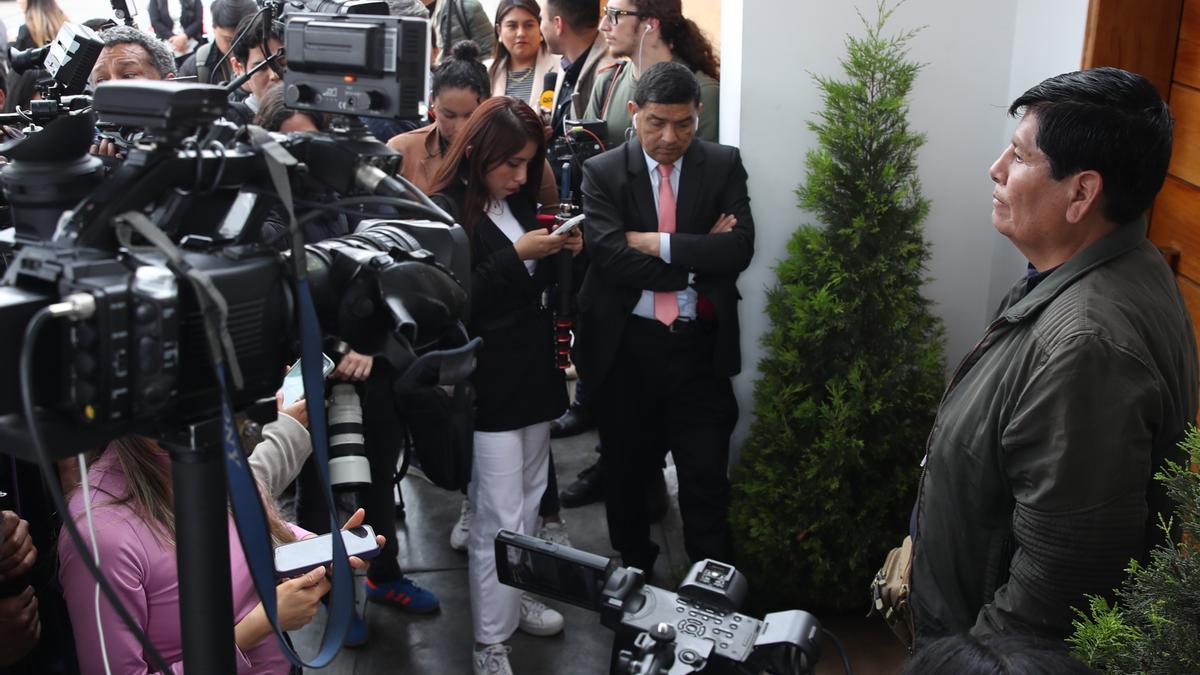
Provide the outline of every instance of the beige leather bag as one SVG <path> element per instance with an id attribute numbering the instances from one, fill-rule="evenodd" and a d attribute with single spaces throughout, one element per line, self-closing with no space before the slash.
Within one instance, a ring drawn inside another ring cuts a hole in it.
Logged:
<path id="1" fill-rule="evenodd" d="M 872 607 L 870 614 L 878 614 L 882 616 L 891 629 L 911 653 L 915 634 L 915 625 L 911 606 L 909 600 L 911 567 L 913 556 L 912 537 L 905 537 L 901 547 L 892 549 L 889 553 L 882 568 L 877 573 L 871 585 Z"/>

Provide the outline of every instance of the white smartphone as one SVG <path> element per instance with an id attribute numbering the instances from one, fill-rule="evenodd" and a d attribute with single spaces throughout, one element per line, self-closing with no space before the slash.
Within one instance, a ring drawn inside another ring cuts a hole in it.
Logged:
<path id="1" fill-rule="evenodd" d="M 296 577 L 320 566 L 330 564 L 333 558 L 332 539 L 330 533 L 320 536 L 279 546 L 274 551 L 276 574 L 277 578 Z M 368 524 L 341 531 L 347 554 L 366 560 L 376 557 L 380 550 L 374 531 Z"/>
<path id="2" fill-rule="evenodd" d="M 304 395 L 301 366 L 301 359 L 297 359 L 285 376 L 282 385 L 284 407 L 290 406 L 300 400 Z M 323 377 L 327 377 L 335 369 L 335 364 L 328 356 L 323 354 Z"/>
<path id="3" fill-rule="evenodd" d="M 578 215 L 566 221 L 550 233 L 554 235 L 567 235 L 582 225 L 585 219 L 585 215 Z"/>

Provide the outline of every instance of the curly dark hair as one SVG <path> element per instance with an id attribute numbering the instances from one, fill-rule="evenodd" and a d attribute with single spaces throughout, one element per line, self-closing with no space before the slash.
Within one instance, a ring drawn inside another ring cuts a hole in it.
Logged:
<path id="1" fill-rule="evenodd" d="M 443 88 L 453 88 L 474 91 L 481 102 L 491 95 L 491 86 L 487 70 L 478 60 L 480 50 L 477 44 L 470 40 L 462 40 L 454 44 L 449 57 L 444 59 L 441 64 L 434 68 L 431 83 L 431 97 L 436 98 Z"/>
<path id="2" fill-rule="evenodd" d="M 634 0 L 638 10 L 646 17 L 659 18 L 661 36 L 671 49 L 673 53 L 694 69 L 702 72 L 719 81 L 720 77 L 720 60 L 711 42 L 695 22 L 683 16 L 681 0 Z"/>

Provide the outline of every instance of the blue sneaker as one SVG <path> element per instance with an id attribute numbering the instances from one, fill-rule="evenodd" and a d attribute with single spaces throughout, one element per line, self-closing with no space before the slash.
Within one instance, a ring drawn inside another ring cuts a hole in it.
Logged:
<path id="1" fill-rule="evenodd" d="M 365 582 L 365 592 L 368 600 L 396 608 L 410 613 L 423 614 L 430 614 L 438 611 L 440 607 L 437 597 L 432 593 L 420 587 L 407 577 L 402 577 L 396 581 L 374 583 L 368 578 Z"/>
<path id="2" fill-rule="evenodd" d="M 367 625 L 356 610 L 352 612 L 350 622 L 344 642 L 344 647 L 353 648 L 362 646 L 367 643 L 369 634 Z"/>

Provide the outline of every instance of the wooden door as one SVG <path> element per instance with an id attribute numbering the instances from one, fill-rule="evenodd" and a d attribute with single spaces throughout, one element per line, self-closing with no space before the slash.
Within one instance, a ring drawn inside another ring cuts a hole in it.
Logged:
<path id="1" fill-rule="evenodd" d="M 1091 0 L 1082 67 L 1113 66 L 1140 73 L 1150 79 L 1169 102 L 1175 122 L 1174 148 L 1168 176 L 1150 214 L 1150 238 L 1167 254 L 1192 317 L 1194 331 L 1200 336 L 1200 0 L 1155 0 L 1147 2 L 1129 2 L 1125 0 Z"/>

